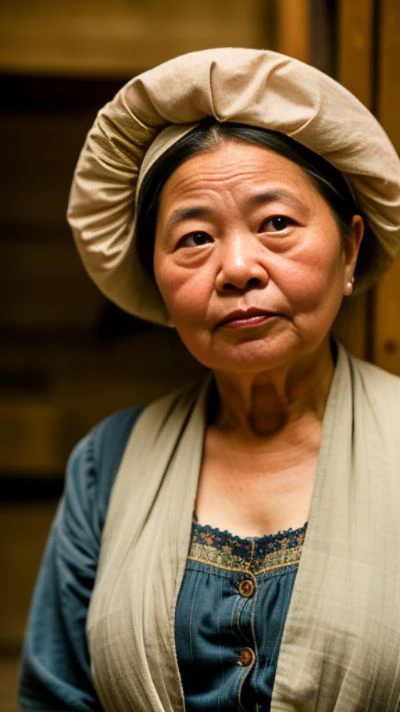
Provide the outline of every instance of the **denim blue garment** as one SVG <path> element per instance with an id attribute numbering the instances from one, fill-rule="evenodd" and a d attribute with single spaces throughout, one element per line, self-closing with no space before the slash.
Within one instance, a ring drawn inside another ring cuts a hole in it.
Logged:
<path id="1" fill-rule="evenodd" d="M 238 706 L 238 693 L 245 710 L 254 710 L 261 699 L 263 712 L 268 709 L 282 630 L 296 572 L 296 564 L 288 562 L 295 549 L 282 554 L 282 539 L 263 537 L 256 546 L 234 537 L 234 546 L 215 535 L 209 546 L 210 529 L 194 528 L 190 553 L 177 607 L 176 628 L 178 659 L 182 676 L 187 712 L 242 709 Z M 87 614 L 96 574 L 102 532 L 112 487 L 128 438 L 141 409 L 135 408 L 115 414 L 100 424 L 76 446 L 68 463 L 64 493 L 53 524 L 33 597 L 21 664 L 19 703 L 23 710 L 92 712 L 102 709 L 91 680 L 90 662 L 85 632 Z M 259 564 L 264 539 L 266 544 L 274 542 L 275 551 L 268 551 L 270 570 L 260 574 L 254 566 Z M 239 593 L 240 580 L 248 580 L 252 575 L 257 585 L 257 594 L 245 597 Z M 251 665 L 238 664 L 243 647 L 253 648 L 257 653 Z M 226 561 L 233 562 L 237 568 L 238 556 L 246 572 L 230 571 Z"/>
<path id="2" fill-rule="evenodd" d="M 115 414 L 99 425 L 77 445 L 70 458 L 66 475 L 65 490 L 54 521 L 33 596 L 22 658 L 18 702 L 23 709 L 46 711 L 65 710 L 87 712 L 102 709 L 91 680 L 90 664 L 85 631 L 87 613 L 97 568 L 101 535 L 111 490 L 127 440 L 140 410 L 136 408 Z"/>
<path id="3" fill-rule="evenodd" d="M 221 712 L 236 710 L 251 712 L 267 712 L 270 707 L 281 638 L 295 578 L 305 533 L 305 527 L 262 537 L 243 539 L 210 527 L 194 523 L 188 560 L 178 600 L 175 625 L 177 652 L 184 691 L 187 712 Z"/>

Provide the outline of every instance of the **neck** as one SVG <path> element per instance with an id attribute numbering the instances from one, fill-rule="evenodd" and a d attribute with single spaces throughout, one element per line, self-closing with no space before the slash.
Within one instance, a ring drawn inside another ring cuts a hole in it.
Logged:
<path id="1" fill-rule="evenodd" d="M 334 365 L 329 340 L 327 338 L 317 350 L 298 361 L 294 365 L 254 374 L 248 374 L 221 372 L 214 372 L 219 399 L 215 424 L 218 428 L 244 435 L 262 436 L 276 433 L 308 416 L 322 420 L 334 370 Z"/>

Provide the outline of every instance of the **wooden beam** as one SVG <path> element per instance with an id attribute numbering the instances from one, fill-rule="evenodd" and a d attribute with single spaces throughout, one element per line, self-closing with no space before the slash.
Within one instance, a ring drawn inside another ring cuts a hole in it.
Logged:
<path id="1" fill-rule="evenodd" d="M 277 27 L 277 37 L 276 50 L 305 62 L 309 62 L 311 57 L 310 12 L 310 0 L 278 0 L 276 7 Z"/>
<path id="2" fill-rule="evenodd" d="M 338 11 L 337 79 L 367 106 L 371 109 L 373 94 L 372 86 L 374 49 L 373 44 L 373 0 L 339 0 Z M 335 332 L 349 350 L 354 354 L 360 357 L 366 357 L 370 338 L 368 313 L 368 295 L 361 295 L 345 301 L 335 327 Z"/>
<path id="3" fill-rule="evenodd" d="M 339 0 L 338 31 L 337 79 L 343 84 L 367 106 L 371 108 L 373 90 L 372 86 L 373 46 L 373 0 Z"/>
<path id="4" fill-rule="evenodd" d="M 382 0 L 380 4 L 381 9 L 379 75 L 379 89 L 377 107 L 378 117 L 399 152 L 400 150 L 400 82 L 399 78 L 400 68 L 400 2 L 396 0 Z"/>
<path id="5" fill-rule="evenodd" d="M 378 117 L 398 150 L 400 149 L 400 84 L 399 80 L 400 66 L 400 4 L 398 0 L 383 0 L 380 4 L 380 15 L 381 19 L 380 32 L 379 90 L 377 99 Z M 400 264 L 399 259 L 392 268 L 380 282 L 376 290 L 376 302 L 374 326 L 375 331 L 374 348 L 374 360 L 382 367 L 400 376 Z"/>
<path id="6" fill-rule="evenodd" d="M 260 39 L 260 16 L 263 0 L 204 0 L 200 3 L 189 3 L 184 0 L 152 0 L 148 2 L 128 2 L 124 0 L 87 0 L 81 2 L 42 0 L 20 0 L 0 3 L 0 71 L 78 76 L 120 76 L 131 75 L 179 54 L 211 46 L 257 46 Z"/>

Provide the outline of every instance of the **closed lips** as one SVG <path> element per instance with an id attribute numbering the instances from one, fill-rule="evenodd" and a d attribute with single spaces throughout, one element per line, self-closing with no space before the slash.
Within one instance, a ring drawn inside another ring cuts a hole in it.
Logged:
<path id="1" fill-rule="evenodd" d="M 266 310 L 256 309 L 251 309 L 246 311 L 240 310 L 233 311 L 229 314 L 217 324 L 218 327 L 223 326 L 232 322 L 238 321 L 244 321 L 249 320 L 253 318 L 260 317 L 266 318 L 276 316 L 283 316 L 279 313 Z"/>

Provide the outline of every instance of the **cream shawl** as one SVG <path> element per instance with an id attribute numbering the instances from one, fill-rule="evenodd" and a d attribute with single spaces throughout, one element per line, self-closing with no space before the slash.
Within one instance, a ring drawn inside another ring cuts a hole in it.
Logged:
<path id="1" fill-rule="evenodd" d="M 306 538 L 284 631 L 273 694 L 272 712 L 393 712 L 400 709 L 400 379 L 348 356 L 341 347 L 325 413 L 319 457 Z M 88 635 L 95 686 L 106 712 L 183 712 L 184 704 L 174 643 L 174 612 L 188 550 L 205 427 L 205 401 L 208 386 L 191 387 L 148 406 L 133 429 L 112 494 L 104 532 L 97 579 L 88 617 Z"/>

